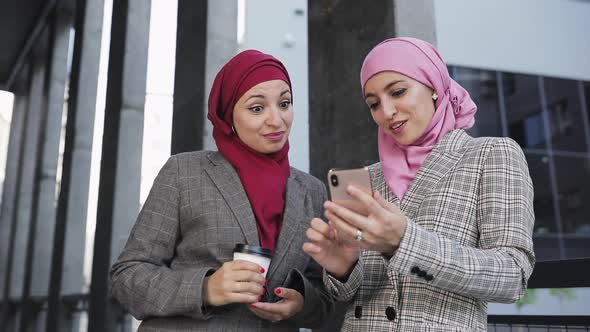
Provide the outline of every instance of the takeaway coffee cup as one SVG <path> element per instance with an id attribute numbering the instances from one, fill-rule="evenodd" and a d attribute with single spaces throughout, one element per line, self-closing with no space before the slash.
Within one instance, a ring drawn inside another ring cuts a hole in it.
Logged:
<path id="1" fill-rule="evenodd" d="M 272 256 L 271 250 L 269 249 L 254 245 L 236 244 L 233 253 L 233 260 L 243 260 L 255 263 L 259 265 L 265 269 L 263 275 L 266 279 L 266 275 L 268 271 Z"/>

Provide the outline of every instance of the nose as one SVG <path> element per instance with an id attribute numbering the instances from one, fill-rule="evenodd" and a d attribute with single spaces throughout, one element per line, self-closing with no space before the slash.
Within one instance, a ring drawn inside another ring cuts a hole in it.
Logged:
<path id="1" fill-rule="evenodd" d="M 386 119 L 393 119 L 394 117 L 398 112 L 395 106 L 395 103 L 391 101 L 387 101 L 387 100 L 382 102 L 383 109 L 383 113 Z"/>
<path id="2" fill-rule="evenodd" d="M 281 126 L 282 121 L 281 114 L 281 109 L 280 111 L 277 107 L 273 107 L 267 114 L 268 114 L 265 122 L 268 126 L 277 127 Z"/>

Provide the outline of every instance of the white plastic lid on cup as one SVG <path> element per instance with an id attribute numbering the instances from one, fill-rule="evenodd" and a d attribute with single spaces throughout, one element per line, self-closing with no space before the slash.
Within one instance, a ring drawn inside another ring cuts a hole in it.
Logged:
<path id="1" fill-rule="evenodd" d="M 259 265 L 264 268 L 263 276 L 266 277 L 270 264 L 272 256 L 272 251 L 269 249 L 254 245 L 240 244 L 236 244 L 234 248 L 233 257 L 234 260 L 243 260 L 247 261 L 252 262 Z"/>

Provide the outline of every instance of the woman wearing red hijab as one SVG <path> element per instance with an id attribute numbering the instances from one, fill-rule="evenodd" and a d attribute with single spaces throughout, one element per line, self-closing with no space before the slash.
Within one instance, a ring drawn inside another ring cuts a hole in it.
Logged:
<path id="1" fill-rule="evenodd" d="M 218 72 L 209 96 L 208 118 L 213 123 L 213 135 L 219 151 L 205 151 L 182 153 L 171 157 L 160 172 L 133 228 L 125 248 L 111 270 L 111 294 L 134 316 L 142 321 L 141 331 L 297 331 L 299 327 L 316 327 L 321 325 L 332 310 L 332 303 L 321 281 L 321 268 L 302 251 L 306 228 L 311 218 L 322 214 L 322 205 L 326 198 L 325 187 L 320 181 L 309 175 L 290 167 L 288 157 L 288 138 L 293 118 L 292 93 L 289 75 L 281 62 L 269 55 L 253 50 L 249 50 L 236 55 Z M 243 260 L 233 260 L 233 248 L 239 243 L 261 246 L 270 250 L 273 256 L 267 272 L 262 266 Z"/>

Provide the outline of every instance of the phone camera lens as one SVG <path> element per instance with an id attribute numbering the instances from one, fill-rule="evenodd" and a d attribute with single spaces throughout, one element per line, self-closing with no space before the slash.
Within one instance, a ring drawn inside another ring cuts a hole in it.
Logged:
<path id="1" fill-rule="evenodd" d="M 330 178 L 331 184 L 334 186 L 338 186 L 338 178 L 334 173 Z"/>

